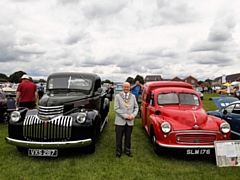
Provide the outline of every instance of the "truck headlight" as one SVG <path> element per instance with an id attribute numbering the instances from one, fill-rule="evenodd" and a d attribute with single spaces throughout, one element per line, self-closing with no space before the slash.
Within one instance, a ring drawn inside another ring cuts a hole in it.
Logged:
<path id="1" fill-rule="evenodd" d="M 19 111 L 13 111 L 10 116 L 10 120 L 13 122 L 17 122 L 21 119 L 21 115 Z"/>
<path id="2" fill-rule="evenodd" d="M 77 119 L 78 124 L 79 122 L 80 124 L 85 122 L 87 116 L 86 113 L 80 112 L 77 116 L 76 121 Z"/>
<path id="3" fill-rule="evenodd" d="M 170 123 L 166 122 L 165 122 L 161 124 L 161 130 L 165 133 L 167 133 L 171 131 L 171 127 Z"/>
<path id="4" fill-rule="evenodd" d="M 225 122 L 221 124 L 220 127 L 220 131 L 223 133 L 228 133 L 230 130 L 230 125 L 226 122 Z"/>

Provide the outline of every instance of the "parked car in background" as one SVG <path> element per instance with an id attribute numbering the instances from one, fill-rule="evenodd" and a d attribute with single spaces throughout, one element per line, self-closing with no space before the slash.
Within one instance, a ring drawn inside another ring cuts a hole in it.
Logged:
<path id="1" fill-rule="evenodd" d="M 108 88 L 109 90 L 110 83 L 103 83 L 101 87 L 102 87 L 103 91 L 103 92 L 107 92 Z"/>
<path id="2" fill-rule="evenodd" d="M 100 133 L 103 129 L 108 120 L 109 104 L 106 94 L 102 92 L 101 84 L 101 80 L 98 75 L 91 73 L 63 72 L 59 73 L 55 73 L 50 75 L 47 80 L 46 93 L 39 102 L 38 109 L 29 109 L 20 107 L 17 111 L 12 112 L 8 127 L 8 137 L 6 137 L 6 143 L 16 146 L 19 151 L 28 150 L 28 156 L 47 156 L 54 157 L 58 156 L 58 149 L 85 147 L 87 152 L 92 153 L 95 151 L 95 146 L 96 140 Z"/>
<path id="3" fill-rule="evenodd" d="M 0 122 L 6 122 L 7 120 L 7 115 L 8 117 L 7 110 L 7 99 L 5 95 L 1 92 L 0 93 Z"/>
<path id="4" fill-rule="evenodd" d="M 227 89 L 228 88 L 224 86 L 220 89 L 217 89 L 216 92 L 218 94 L 228 94 Z M 229 87 L 229 90 L 230 94 L 233 94 L 235 90 L 234 91 L 233 87 Z"/>
<path id="5" fill-rule="evenodd" d="M 220 97 L 213 97 L 209 99 L 213 101 L 218 109 L 219 110 L 213 111 L 207 111 L 208 115 L 210 115 L 223 119 L 229 123 L 231 127 L 231 139 L 240 139 L 240 102 L 238 99 L 238 98 L 223 96 L 218 96 Z"/>
<path id="6" fill-rule="evenodd" d="M 228 140 L 230 136 L 230 125 L 224 120 L 213 116 L 209 116 L 204 109 L 200 96 L 193 88 L 190 84 L 184 82 L 162 81 L 150 82 L 145 83 L 143 88 L 141 109 L 142 117 L 142 124 L 148 135 L 152 140 L 155 152 L 159 155 L 168 149 L 179 149 L 184 150 L 187 155 L 194 155 L 211 154 L 211 152 L 214 148 L 214 141 Z"/>
<path id="7" fill-rule="evenodd" d="M 211 88 L 214 94 L 215 93 L 216 93 L 217 90 L 221 89 L 221 85 L 212 85 Z"/>
<path id="8" fill-rule="evenodd" d="M 6 93 L 0 92 L 0 122 L 4 122 L 5 123 L 9 120 L 10 116 L 10 113 L 15 110 L 15 97 L 14 95 L 10 93 Z"/>
<path id="9" fill-rule="evenodd" d="M 15 96 L 16 96 L 16 89 L 14 89 L 11 87 L 6 87 L 2 88 L 2 91 L 5 93 L 11 94 Z"/>
<path id="10" fill-rule="evenodd" d="M 118 83 L 115 85 L 114 96 L 118 94 L 118 93 L 122 91 L 122 87 L 123 83 Z"/>
<path id="11" fill-rule="evenodd" d="M 17 82 L 17 84 L 13 84 L 12 87 L 12 88 L 15 92 L 15 94 L 19 85 Z"/>
<path id="12" fill-rule="evenodd" d="M 199 88 L 195 88 L 195 90 L 199 95 L 202 101 L 204 99 L 204 95 L 200 90 Z"/>

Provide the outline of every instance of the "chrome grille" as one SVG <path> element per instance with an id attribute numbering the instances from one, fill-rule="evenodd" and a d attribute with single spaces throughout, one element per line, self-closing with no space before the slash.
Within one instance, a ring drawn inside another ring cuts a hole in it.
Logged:
<path id="1" fill-rule="evenodd" d="M 72 121 L 72 117 L 70 116 L 60 116 L 56 117 L 51 120 L 47 121 L 43 121 L 39 119 L 37 115 L 33 116 L 27 116 L 24 121 L 23 128 L 23 135 L 27 140 L 32 141 L 37 141 L 42 142 L 40 141 L 51 142 L 64 141 L 69 139 L 71 137 Z"/>
<path id="2" fill-rule="evenodd" d="M 48 117 L 52 117 L 63 114 L 64 107 L 62 106 L 54 106 L 50 107 L 40 106 L 38 108 L 38 114 L 39 116 Z"/>
<path id="3" fill-rule="evenodd" d="M 194 143 L 199 144 L 213 144 L 216 139 L 216 135 L 214 134 L 177 134 L 176 137 L 176 142 L 179 143 L 187 143 L 196 144 Z"/>

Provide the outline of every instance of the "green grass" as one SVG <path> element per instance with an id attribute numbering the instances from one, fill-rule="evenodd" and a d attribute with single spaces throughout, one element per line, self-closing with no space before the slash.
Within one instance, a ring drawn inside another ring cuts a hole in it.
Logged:
<path id="1" fill-rule="evenodd" d="M 114 180 L 118 179 L 125 180 L 139 180 L 146 179 L 150 180 L 161 179 L 177 179 L 184 180 L 188 179 L 205 180 L 211 179 L 215 180 L 224 179 L 239 179 L 240 173 L 238 167 L 227 167 L 221 168 L 216 166 L 215 157 L 214 155 L 209 157 L 207 156 L 189 157 L 175 151 L 170 152 L 164 156 L 158 156 L 154 153 L 152 145 L 141 125 L 141 120 L 139 117 L 135 119 L 135 124 L 132 136 L 132 152 L 134 156 L 132 159 L 124 155 L 119 159 L 115 157 L 115 139 L 114 122 L 115 114 L 112 109 L 113 105 L 111 103 L 111 111 L 109 115 L 109 123 L 108 123 L 96 144 L 96 152 L 93 154 L 85 154 L 78 150 L 70 150 L 61 152 L 59 157 L 55 158 L 45 158 L 29 157 L 25 154 L 19 153 L 15 147 L 5 143 L 5 136 L 7 136 L 7 124 L 0 124 L 0 133 L 1 137 L 0 142 L 0 180 L 43 180 L 47 179 L 62 180 L 74 179 L 99 180 Z M 212 95 L 219 96 L 215 94 L 204 94 L 204 98 L 203 102 L 206 110 L 212 110 L 216 109 L 213 102 L 208 100 Z"/>

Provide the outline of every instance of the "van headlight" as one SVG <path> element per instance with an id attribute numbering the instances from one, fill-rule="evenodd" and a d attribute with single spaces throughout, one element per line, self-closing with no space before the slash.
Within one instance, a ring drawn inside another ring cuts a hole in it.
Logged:
<path id="1" fill-rule="evenodd" d="M 80 112 L 77 116 L 76 121 L 77 119 L 78 124 L 79 122 L 80 124 L 85 122 L 87 117 L 87 114 L 82 112 Z"/>
<path id="2" fill-rule="evenodd" d="M 165 122 L 161 124 L 161 130 L 165 133 L 167 133 L 171 131 L 171 127 L 170 123 L 166 122 Z"/>
<path id="3" fill-rule="evenodd" d="M 10 120 L 13 122 L 17 122 L 21 119 L 21 115 L 19 111 L 13 111 L 10 116 Z"/>
<path id="4" fill-rule="evenodd" d="M 220 131 L 223 133 L 228 133 L 230 130 L 230 125 L 226 122 L 225 122 L 221 124 L 220 127 Z"/>

